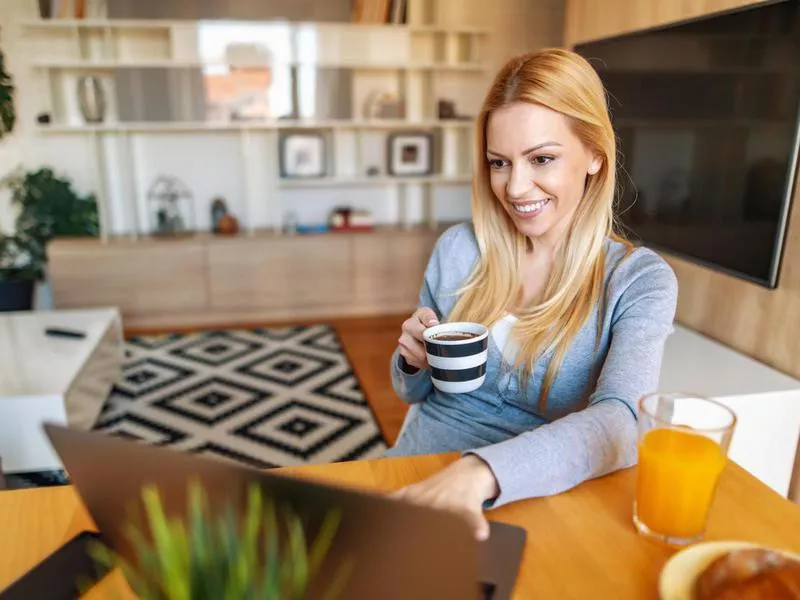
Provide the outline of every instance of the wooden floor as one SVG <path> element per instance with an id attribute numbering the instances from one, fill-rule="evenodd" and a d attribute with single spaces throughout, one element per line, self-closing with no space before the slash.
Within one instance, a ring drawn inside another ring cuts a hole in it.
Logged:
<path id="1" fill-rule="evenodd" d="M 401 325 L 408 315 L 365 317 L 342 319 L 317 319 L 314 323 L 329 323 L 335 328 L 387 442 L 391 445 L 395 442 L 407 410 L 407 405 L 398 399 L 392 388 L 389 372 L 391 355 L 396 347 Z M 285 326 L 289 323 L 255 323 L 246 325 L 226 326 L 222 325 L 217 328 L 247 328 L 276 325 Z M 126 336 L 162 333 L 167 331 L 159 330 L 126 329 Z M 169 331 L 189 332 L 195 328 L 174 328 Z M 313 323 L 300 321 L 291 324 Z"/>
<path id="2" fill-rule="evenodd" d="M 337 320 L 332 322 L 339 335 L 346 352 L 387 441 L 390 445 L 394 443 L 399 432 L 408 407 L 405 403 L 398 399 L 392 388 L 390 376 L 390 358 L 397 345 L 401 325 L 408 315 L 395 316 L 371 317 Z"/>

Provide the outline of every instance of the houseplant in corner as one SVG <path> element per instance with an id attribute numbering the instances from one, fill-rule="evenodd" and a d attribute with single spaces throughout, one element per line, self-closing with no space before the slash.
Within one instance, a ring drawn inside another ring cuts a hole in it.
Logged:
<path id="1" fill-rule="evenodd" d="M 25 276 L 35 274 L 35 280 L 45 279 L 48 242 L 55 237 L 68 236 L 99 236 L 99 221 L 97 203 L 93 195 L 81 196 L 75 191 L 68 180 L 57 176 L 52 169 L 42 168 L 35 171 L 16 170 L 3 179 L 2 185 L 10 189 L 12 205 L 18 210 L 15 234 L 6 237 L 6 264 L 16 264 L 25 256 L 31 256 L 31 268 L 25 270 Z M 0 306 L 7 290 L 0 288 Z M 31 307 L 17 308 L 22 311 Z"/>

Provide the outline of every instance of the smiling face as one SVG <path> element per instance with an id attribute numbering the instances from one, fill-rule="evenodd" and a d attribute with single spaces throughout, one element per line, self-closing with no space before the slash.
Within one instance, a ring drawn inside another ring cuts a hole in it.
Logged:
<path id="1" fill-rule="evenodd" d="M 486 128 L 487 159 L 492 190 L 521 233 L 535 241 L 539 239 L 553 245 L 569 225 L 573 214 L 583 196 L 586 176 L 597 173 L 601 165 L 601 159 L 595 156 L 572 131 L 567 116 L 537 104 L 517 102 L 493 111 L 489 116 Z"/>

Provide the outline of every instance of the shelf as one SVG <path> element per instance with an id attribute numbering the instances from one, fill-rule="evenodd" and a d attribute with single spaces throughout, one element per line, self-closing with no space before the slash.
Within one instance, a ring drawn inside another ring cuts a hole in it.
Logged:
<path id="1" fill-rule="evenodd" d="M 414 122 L 399 120 L 383 120 L 363 121 L 362 120 L 289 120 L 261 122 L 216 123 L 210 122 L 139 122 L 75 125 L 59 125 L 37 126 L 36 131 L 41 134 L 84 134 L 88 133 L 159 132 L 199 132 L 261 130 L 323 129 L 348 130 L 382 130 L 389 131 L 403 129 L 459 128 L 468 129 L 473 127 L 473 120 L 429 120 Z"/>
<path id="2" fill-rule="evenodd" d="M 190 23 L 192 21 L 172 21 L 153 19 L 100 19 L 96 18 L 80 19 L 62 19 L 54 18 L 52 19 L 34 19 L 21 21 L 20 26 L 27 28 L 55 29 L 72 28 L 113 28 L 162 29 L 171 27 L 175 25 Z"/>
<path id="3" fill-rule="evenodd" d="M 464 26 L 428 25 L 419 25 L 417 26 L 409 26 L 409 30 L 413 33 L 442 34 L 485 35 L 491 33 L 489 29 L 476 27 Z"/>
<path id="4" fill-rule="evenodd" d="M 166 29 L 177 26 L 215 24 L 213 20 L 173 20 L 151 19 L 34 19 L 22 21 L 21 26 L 28 28 L 51 29 L 78 28 L 117 28 L 140 29 Z M 256 21 L 239 21 L 244 24 L 269 25 L 286 25 L 297 28 L 310 27 L 325 29 L 348 29 L 407 30 L 413 33 L 481 35 L 489 34 L 490 30 L 485 28 L 468 26 L 430 25 L 418 25 L 414 26 L 393 24 L 332 22 Z"/>
<path id="5" fill-rule="evenodd" d="M 157 244 L 204 244 L 227 243 L 257 239 L 274 239 L 318 237 L 361 236 L 385 236 L 412 235 L 416 233 L 433 231 L 440 233 L 465 221 L 438 221 L 433 229 L 429 224 L 419 223 L 404 225 L 377 225 L 370 231 L 327 231 L 316 233 L 290 233 L 272 228 L 260 228 L 249 232 L 241 231 L 232 235 L 220 235 L 205 231 L 189 232 L 176 236 L 143 234 L 137 236 L 121 234 L 109 236 L 104 240 L 97 237 L 58 237 L 53 242 L 60 251 L 65 250 L 72 251 L 85 249 L 94 250 L 101 246 L 123 246 Z"/>
<path id="6" fill-rule="evenodd" d="M 271 67 L 276 65 L 253 63 L 233 63 L 214 61 L 158 59 L 141 61 L 93 60 L 49 60 L 35 61 L 30 64 L 33 68 L 90 71 L 95 70 L 109 70 L 127 68 L 200 68 L 208 66 L 218 66 L 248 68 Z M 485 65 L 478 63 L 404 63 L 400 64 L 360 63 L 319 63 L 303 61 L 279 61 L 279 65 L 313 67 L 321 69 L 343 69 L 385 71 L 481 71 L 486 69 Z"/>
<path id="7" fill-rule="evenodd" d="M 117 28 L 140 29 L 162 29 L 192 25 L 202 25 L 213 26 L 221 24 L 232 24 L 239 23 L 250 26 L 255 25 L 279 25 L 297 28 L 310 27 L 325 29 L 373 29 L 386 30 L 411 29 L 405 25 L 382 23 L 315 22 L 301 21 L 271 20 L 226 20 L 205 19 L 195 20 L 191 19 L 175 20 L 153 19 L 31 19 L 20 22 L 22 27 L 48 29 L 71 28 Z M 471 28 L 457 28 L 465 33 Z"/>
<path id="8" fill-rule="evenodd" d="M 215 66 L 222 63 L 204 63 L 198 60 L 184 60 L 159 59 L 155 60 L 137 61 L 97 60 L 45 60 L 32 62 L 31 66 L 35 68 L 46 69 L 81 70 L 110 70 L 122 68 L 200 68 L 204 66 Z"/>
<path id="9" fill-rule="evenodd" d="M 413 177 L 395 176 L 357 177 L 326 177 L 315 179 L 279 179 L 278 187 L 287 188 L 318 187 L 359 186 L 382 186 L 408 184 L 467 185 L 472 183 L 472 177 L 468 175 L 462 176 L 453 176 L 434 175 L 430 176 Z"/>

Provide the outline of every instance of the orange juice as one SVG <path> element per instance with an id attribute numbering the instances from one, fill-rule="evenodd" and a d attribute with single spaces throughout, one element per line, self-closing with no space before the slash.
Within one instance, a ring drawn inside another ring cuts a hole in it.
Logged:
<path id="1" fill-rule="evenodd" d="M 672 429 L 653 429 L 645 434 L 639 444 L 639 463 L 637 479 L 636 513 L 639 520 L 652 531 L 669 537 L 690 538 L 699 535 L 704 531 L 707 515 L 719 477 L 726 462 L 726 457 L 721 447 L 711 439 L 692 432 Z"/>

